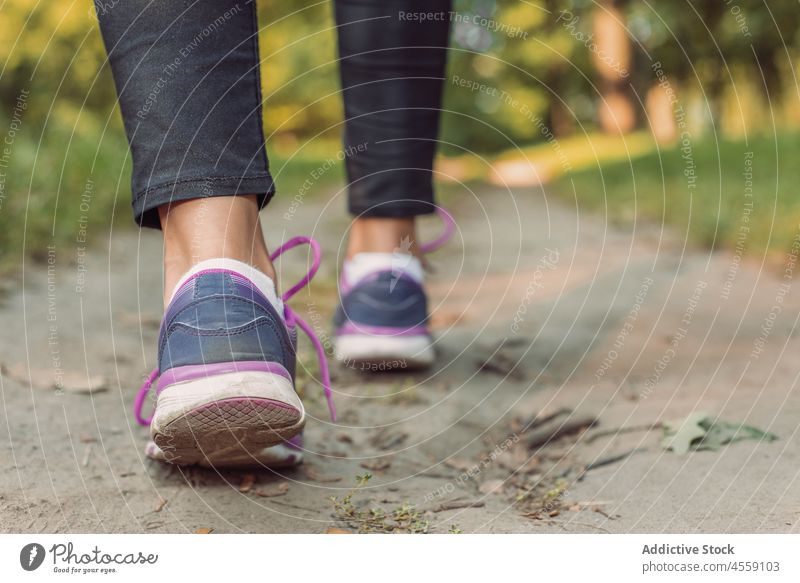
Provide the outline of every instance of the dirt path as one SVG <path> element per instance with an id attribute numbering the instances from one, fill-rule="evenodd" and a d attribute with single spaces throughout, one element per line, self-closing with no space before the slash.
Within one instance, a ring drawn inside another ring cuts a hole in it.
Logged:
<path id="1" fill-rule="evenodd" d="M 314 383 L 305 384 L 310 410 L 305 468 L 282 475 L 246 472 L 183 471 L 146 460 L 142 452 L 147 430 L 134 424 L 129 410 L 140 381 L 154 364 L 160 305 L 160 241 L 156 233 L 114 235 L 109 249 L 94 249 L 76 266 L 76 248 L 55 249 L 51 270 L 26 264 L 23 292 L 11 290 L 0 306 L 3 415 L 0 419 L 2 473 L 0 477 L 0 530 L 10 532 L 191 532 L 203 527 L 218 532 L 322 532 L 331 527 L 378 530 L 396 527 L 437 532 L 617 532 L 797 532 L 800 528 L 798 348 L 796 330 L 800 295 L 792 281 L 738 262 L 734 256 L 684 249 L 681 239 L 650 227 L 623 230 L 531 191 L 488 191 L 451 205 L 460 229 L 454 244 L 430 258 L 436 270 L 429 280 L 441 363 L 428 374 L 375 376 L 338 368 L 335 381 L 341 421 L 332 426 Z M 293 304 L 325 332 L 335 296 L 335 264 L 346 219 L 340 202 L 305 201 L 288 221 L 289 202 L 278 201 L 267 221 L 272 243 L 290 235 L 315 233 L 326 249 L 325 266 L 308 295 L 301 294 Z M 780 438 L 772 443 L 744 441 L 717 450 L 678 455 L 660 449 L 660 430 L 604 435 L 610 429 L 647 426 L 698 411 L 769 430 Z M 534 430 L 525 425 L 565 407 L 598 419 L 591 429 L 528 449 Z M 60 370 L 68 389 L 106 381 L 107 390 L 90 394 L 49 389 Z M 336 510 L 330 496 L 344 497 L 367 470 L 373 477 Z M 372 507 L 398 513 L 396 518 L 364 518 Z M 582 472 L 587 465 L 633 451 L 632 456 Z M 284 263 L 283 282 L 296 278 L 302 266 Z"/>

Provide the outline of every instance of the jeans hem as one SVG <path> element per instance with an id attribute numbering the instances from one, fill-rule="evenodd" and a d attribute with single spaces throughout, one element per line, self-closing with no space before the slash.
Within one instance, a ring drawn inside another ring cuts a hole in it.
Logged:
<path id="1" fill-rule="evenodd" d="M 401 199 L 388 201 L 381 203 L 372 203 L 368 205 L 349 203 L 348 208 L 350 214 L 356 217 L 371 218 L 404 218 L 435 213 L 436 207 L 436 203 L 418 200 Z"/>
<path id="2" fill-rule="evenodd" d="M 224 196 L 247 195 L 256 195 L 260 209 L 267 205 L 275 193 L 275 184 L 271 175 L 268 173 L 247 177 L 207 177 L 181 180 L 149 188 L 133 196 L 133 212 L 135 222 L 141 227 L 161 229 L 160 221 L 157 209 L 161 205 L 177 201 Z"/>

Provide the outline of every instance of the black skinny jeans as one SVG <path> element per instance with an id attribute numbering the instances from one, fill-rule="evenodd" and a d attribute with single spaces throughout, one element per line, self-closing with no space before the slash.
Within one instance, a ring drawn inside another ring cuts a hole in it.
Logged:
<path id="1" fill-rule="evenodd" d="M 268 167 L 263 131 L 256 6 L 254 0 L 96 0 L 96 7 L 115 82 L 133 160 L 132 186 L 134 215 L 139 225 L 159 228 L 157 207 L 168 202 L 205 197 L 256 194 L 262 207 L 274 196 L 275 186 Z M 349 210 L 356 215 L 379 217 L 404 217 L 433 212 L 432 167 L 437 136 L 449 28 L 450 0 L 335 0 L 345 118 L 344 142 L 349 188 Z"/>

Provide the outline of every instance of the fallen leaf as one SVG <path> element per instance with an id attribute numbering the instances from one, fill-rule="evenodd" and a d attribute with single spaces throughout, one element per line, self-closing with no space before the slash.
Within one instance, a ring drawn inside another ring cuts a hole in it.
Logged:
<path id="1" fill-rule="evenodd" d="M 309 466 L 306 466 L 304 469 L 306 477 L 311 480 L 316 482 L 327 483 L 331 483 L 338 482 L 342 480 L 342 476 L 322 476 L 318 474 L 316 470 Z"/>
<path id="2" fill-rule="evenodd" d="M 167 503 L 166 499 L 160 498 L 156 503 L 154 506 L 153 511 L 154 512 L 158 513 L 159 512 L 164 508 Z"/>
<path id="3" fill-rule="evenodd" d="M 272 488 L 266 489 L 259 489 L 255 490 L 255 494 L 261 497 L 276 497 L 285 495 L 289 489 L 289 482 L 283 482 Z"/>
<path id="4" fill-rule="evenodd" d="M 243 476 L 242 481 L 239 487 L 239 492 L 246 493 L 250 491 L 255 482 L 255 476 L 251 474 L 247 474 Z"/>
<path id="5" fill-rule="evenodd" d="M 482 483 L 479 488 L 479 491 L 484 494 L 496 494 L 501 492 L 503 488 L 504 484 L 504 480 L 498 479 L 491 479 Z"/>
<path id="6" fill-rule="evenodd" d="M 84 373 L 65 371 L 60 380 L 60 384 L 54 384 L 54 388 L 60 388 L 66 391 L 81 394 L 91 394 L 107 390 L 108 387 L 106 379 L 100 375 L 87 375 Z"/>
<path id="7" fill-rule="evenodd" d="M 118 319 L 123 324 L 137 328 L 149 328 L 153 330 L 157 330 L 160 328 L 161 318 L 160 316 L 153 314 L 146 314 L 139 312 L 120 311 L 118 314 Z"/>
<path id="8" fill-rule="evenodd" d="M 40 389 L 51 389 L 54 385 L 54 379 L 52 370 L 39 369 L 27 367 L 24 363 L 18 363 L 10 366 L 4 365 L 1 370 L 5 376 L 15 381 L 30 387 Z"/>
<path id="9" fill-rule="evenodd" d="M 525 375 L 518 367 L 519 361 L 503 353 L 498 352 L 485 360 L 478 360 L 476 363 L 478 370 L 499 375 L 509 379 L 519 381 L 525 379 Z"/>
<path id="10" fill-rule="evenodd" d="M 500 375 L 511 380 L 523 380 L 527 377 L 521 367 L 522 359 L 516 356 L 511 354 L 512 345 L 507 340 L 503 340 L 492 347 L 481 347 L 488 355 L 477 360 L 476 364 L 479 371 Z"/>
<path id="11" fill-rule="evenodd" d="M 471 461 L 460 458 L 450 458 L 444 461 L 444 465 L 463 472 L 472 469 L 473 465 Z"/>
<path id="12" fill-rule="evenodd" d="M 195 534 L 210 534 L 213 530 L 213 528 L 201 527 L 203 528 L 200 528 L 196 529 Z"/>
<path id="13" fill-rule="evenodd" d="M 407 439 L 408 433 L 402 431 L 392 432 L 382 429 L 375 434 L 370 441 L 372 445 L 383 450 L 387 450 L 400 445 Z"/>
<path id="14" fill-rule="evenodd" d="M 448 311 L 441 309 L 436 309 L 429 319 L 429 325 L 434 329 L 441 329 L 450 327 L 460 323 L 462 319 L 467 315 L 462 312 L 452 311 Z"/>
<path id="15" fill-rule="evenodd" d="M 778 439 L 775 435 L 751 426 L 720 420 L 711 415 L 701 412 L 694 412 L 682 420 L 666 422 L 663 425 L 663 437 L 661 443 L 664 448 L 679 454 L 684 454 L 691 450 L 697 451 L 706 450 L 716 451 L 724 445 L 747 439 L 770 442 Z"/>
<path id="16" fill-rule="evenodd" d="M 46 390 L 51 389 L 62 389 L 69 392 L 88 394 L 104 391 L 108 388 L 106 379 L 100 375 L 88 375 L 84 372 L 74 371 L 64 371 L 57 377 L 52 369 L 42 369 L 30 368 L 23 363 L 19 363 L 15 365 L 2 367 L 5 375 L 14 380 L 33 388 Z"/>
<path id="17" fill-rule="evenodd" d="M 527 474 L 537 470 L 540 465 L 540 459 L 536 456 L 532 456 L 525 447 L 520 447 L 513 450 L 506 451 L 495 458 L 499 466 L 511 472 L 517 472 Z"/>
<path id="18" fill-rule="evenodd" d="M 368 462 L 363 462 L 359 465 L 363 468 L 373 471 L 379 472 L 387 470 L 391 467 L 391 459 L 379 458 Z"/>
<path id="19" fill-rule="evenodd" d="M 485 502 L 478 500 L 471 501 L 469 500 L 455 500 L 444 502 L 431 511 L 435 513 L 444 511 L 467 508 L 479 508 L 485 506 Z"/>
<path id="20" fill-rule="evenodd" d="M 703 425 L 708 424 L 707 433 L 697 446 L 696 449 L 701 450 L 707 449 L 712 450 L 717 450 L 723 445 L 738 441 L 751 439 L 759 441 L 762 440 L 770 442 L 777 440 L 777 436 L 754 427 L 746 425 L 733 423 L 725 421 L 713 421 L 709 418 Z"/>
<path id="21" fill-rule="evenodd" d="M 689 451 L 693 442 L 703 437 L 706 432 L 698 423 L 706 417 L 705 413 L 696 412 L 681 420 L 664 423 L 664 437 L 662 440 L 662 445 L 665 449 L 670 450 L 678 454 L 684 454 Z"/>
<path id="22" fill-rule="evenodd" d="M 350 531 L 345 529 L 330 527 L 325 530 L 323 534 L 354 534 Z"/>

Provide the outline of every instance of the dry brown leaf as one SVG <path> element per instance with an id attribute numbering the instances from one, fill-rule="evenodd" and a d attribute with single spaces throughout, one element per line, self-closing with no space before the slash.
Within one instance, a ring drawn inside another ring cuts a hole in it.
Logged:
<path id="1" fill-rule="evenodd" d="M 65 371 L 62 376 L 60 385 L 52 385 L 56 388 L 60 388 L 65 391 L 80 394 L 91 394 L 104 391 L 108 389 L 108 384 L 105 378 L 100 375 L 90 375 L 88 376 L 84 373 L 69 371 Z"/>
<path id="2" fill-rule="evenodd" d="M 311 466 L 306 466 L 304 469 L 306 477 L 311 480 L 316 482 L 325 483 L 331 483 L 338 482 L 342 480 L 342 476 L 325 476 L 319 475 Z"/>
<path id="3" fill-rule="evenodd" d="M 460 471 L 467 471 L 471 469 L 473 465 L 470 461 L 460 458 L 450 458 L 444 461 L 444 463 L 447 466 L 456 469 Z"/>
<path id="4" fill-rule="evenodd" d="M 476 363 L 478 370 L 496 374 L 504 377 L 510 380 L 515 380 L 520 381 L 526 378 L 525 374 L 521 369 L 521 359 L 511 355 L 506 349 L 501 348 L 488 355 L 486 359 L 479 359 Z"/>
<path id="5" fill-rule="evenodd" d="M 120 311 L 118 314 L 118 318 L 120 322 L 126 325 L 137 328 L 149 328 L 155 330 L 160 329 L 161 317 L 154 314 L 147 314 L 139 312 Z"/>
<path id="6" fill-rule="evenodd" d="M 501 454 L 497 457 L 497 464 L 508 471 L 526 474 L 531 473 L 539 468 L 541 461 L 537 456 L 531 456 L 525 447 L 517 447 L 512 450 L 506 451 Z"/>
<path id="7" fill-rule="evenodd" d="M 479 491 L 484 494 L 496 494 L 501 493 L 504 485 L 504 480 L 498 479 L 491 479 L 482 483 L 479 488 Z"/>
<path id="8" fill-rule="evenodd" d="M 401 431 L 391 431 L 385 428 L 380 430 L 371 438 L 370 443 L 374 446 L 383 450 L 387 450 L 401 445 L 408 437 L 408 433 Z"/>
<path id="9" fill-rule="evenodd" d="M 242 481 L 239 487 L 239 492 L 246 493 L 250 491 L 255 482 L 255 476 L 251 474 L 247 474 L 243 476 Z"/>
<path id="10" fill-rule="evenodd" d="M 354 534 L 350 531 L 345 529 L 330 527 L 325 530 L 323 534 Z"/>
<path id="11" fill-rule="evenodd" d="M 432 509 L 433 513 L 452 510 L 468 508 L 479 508 L 485 506 L 485 502 L 478 500 L 455 500 L 451 501 L 447 501 Z"/>
<path id="12" fill-rule="evenodd" d="M 89 394 L 107 390 L 108 386 L 105 378 L 100 375 L 88 375 L 84 372 L 74 371 L 63 371 L 59 377 L 55 376 L 53 369 L 42 369 L 30 368 L 23 363 L 19 363 L 8 367 L 4 366 L 3 371 L 9 378 L 33 388 L 46 390 L 51 389 L 62 389 L 66 391 L 76 393 Z"/>
<path id="13" fill-rule="evenodd" d="M 283 482 L 272 488 L 264 489 L 259 489 L 255 490 L 255 494 L 261 497 L 272 497 L 283 496 L 288 492 L 289 488 L 289 482 Z"/>
<path id="14" fill-rule="evenodd" d="M 158 513 L 159 512 L 164 508 L 167 503 L 166 499 L 160 498 L 159 499 L 154 506 L 153 511 L 154 512 Z"/>
<path id="15" fill-rule="evenodd" d="M 195 534 L 210 534 L 213 530 L 213 528 L 201 527 L 203 528 L 200 528 L 196 529 Z"/>
<path id="16" fill-rule="evenodd" d="M 434 329 L 439 329 L 448 328 L 463 322 L 461 321 L 466 318 L 466 313 L 454 311 L 449 311 L 441 309 L 437 309 L 431 315 L 429 319 L 429 325 Z"/>
<path id="17" fill-rule="evenodd" d="M 384 458 L 379 458 L 374 460 L 366 462 L 362 462 L 360 465 L 361 467 L 372 471 L 379 472 L 387 470 L 391 467 L 391 460 Z"/>
<path id="18" fill-rule="evenodd" d="M 18 363 L 10 366 L 5 365 L 2 367 L 4 375 L 11 379 L 25 385 L 33 388 L 46 389 L 52 388 L 54 384 L 54 380 L 52 370 L 45 370 L 26 367 L 24 363 Z"/>

